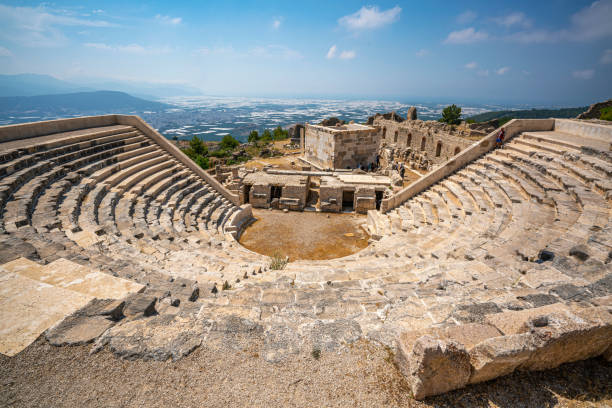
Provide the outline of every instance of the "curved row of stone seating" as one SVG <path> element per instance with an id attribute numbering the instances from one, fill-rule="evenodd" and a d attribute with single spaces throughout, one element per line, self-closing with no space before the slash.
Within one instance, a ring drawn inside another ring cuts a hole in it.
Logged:
<path id="1" fill-rule="evenodd" d="M 222 270 L 224 262 L 240 260 L 236 253 L 253 257 L 250 253 L 236 249 L 228 251 L 227 246 L 237 247 L 233 240 L 226 241 L 223 228 L 225 223 L 237 209 L 184 166 L 176 161 L 131 125 L 89 129 L 76 136 L 70 131 L 65 136 L 57 135 L 49 142 L 28 144 L 26 139 L 19 148 L 7 151 L 1 156 L 0 205 L 2 212 L 1 225 L 9 234 L 39 243 L 38 248 L 52 260 L 56 256 L 43 248 L 55 248 L 62 255 L 87 258 L 91 261 L 97 256 L 109 255 L 131 266 L 130 271 L 141 268 L 140 279 L 146 280 L 146 275 L 153 270 L 171 275 L 172 267 L 181 266 L 174 261 L 160 266 L 160 254 L 167 254 L 174 249 L 193 250 L 190 255 L 205 260 L 209 258 Z M 160 227 L 167 234 L 160 240 Z M 215 275 L 214 280 L 219 282 L 223 276 Z M 96 266 L 106 270 L 107 266 L 101 263 Z M 157 231 L 148 228 L 155 225 L 159 227 Z M 216 240 L 216 245 L 211 245 L 211 240 Z M 122 272 L 111 269 L 114 274 Z"/>
<path id="2" fill-rule="evenodd" d="M 536 288 L 560 282 L 578 287 L 593 285 L 608 274 L 612 246 L 609 239 L 604 238 L 611 230 L 609 192 L 609 162 L 597 156 L 566 147 L 558 149 L 557 157 L 552 157 L 550 151 L 533 149 L 528 155 L 517 156 L 516 150 L 522 143 L 523 137 L 480 159 L 416 197 L 388 215 L 381 224 L 385 231 L 379 241 L 359 253 L 342 259 L 320 262 L 328 270 L 315 269 L 313 263 L 299 262 L 290 264 L 286 271 L 299 285 L 327 281 L 335 283 L 357 279 L 385 279 L 391 284 L 415 278 L 418 283 L 414 289 L 435 277 L 437 282 L 454 281 L 460 274 L 453 266 L 459 262 L 474 262 L 502 285 Z M 582 263 L 580 246 L 586 246 L 590 264 Z M 581 274 L 589 268 L 599 270 L 587 277 Z M 547 262 L 547 251 L 556 256 L 552 264 Z M 480 281 L 473 285 L 476 290 L 483 290 Z M 538 162 L 547 157 L 547 162 Z M 565 160 L 568 155 L 574 159 Z"/>

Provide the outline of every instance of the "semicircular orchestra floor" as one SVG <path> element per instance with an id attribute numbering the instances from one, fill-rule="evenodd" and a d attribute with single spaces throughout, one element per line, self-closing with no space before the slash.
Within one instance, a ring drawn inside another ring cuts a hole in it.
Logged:
<path id="1" fill-rule="evenodd" d="M 290 212 L 286 213 L 281 211 L 254 209 L 253 214 L 257 220 L 242 233 L 239 242 L 248 249 L 264 255 L 271 256 L 278 254 L 282 256 L 288 256 L 290 261 L 299 260 L 323 260 L 343 257 L 359 251 L 368 245 L 369 236 L 364 228 L 367 219 L 364 215 L 350 214 L 334 214 L 310 212 Z"/>

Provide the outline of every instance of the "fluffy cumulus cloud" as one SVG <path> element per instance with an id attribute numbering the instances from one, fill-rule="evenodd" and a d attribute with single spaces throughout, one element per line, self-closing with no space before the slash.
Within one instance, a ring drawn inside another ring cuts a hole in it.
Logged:
<path id="1" fill-rule="evenodd" d="M 444 42 L 448 44 L 468 44 L 477 42 L 485 40 L 488 38 L 488 34 L 484 31 L 477 31 L 474 27 L 470 27 L 465 29 L 451 32 L 448 36 Z"/>
<path id="2" fill-rule="evenodd" d="M 182 23 L 182 18 L 180 17 L 173 17 L 165 15 L 161 15 L 159 14 L 155 16 L 155 19 L 159 22 L 165 25 L 178 25 Z"/>
<path id="3" fill-rule="evenodd" d="M 612 64 L 612 49 L 606 49 L 603 53 L 601 57 L 600 62 L 603 64 Z"/>
<path id="4" fill-rule="evenodd" d="M 43 6 L 33 7 L 15 7 L 0 4 L 0 37 L 27 47 L 54 47 L 66 45 L 69 42 L 62 29 L 64 27 L 110 27 L 114 25 L 104 20 L 84 18 L 70 14 L 49 10 Z"/>
<path id="5" fill-rule="evenodd" d="M 336 55 L 337 50 L 337 46 L 336 45 L 332 45 L 328 51 L 326 55 L 326 56 L 327 59 L 331 59 L 335 57 Z"/>
<path id="6" fill-rule="evenodd" d="M 468 69 L 473 69 L 477 68 L 478 64 L 476 62 L 472 61 L 473 62 L 470 62 L 466 64 L 465 63 L 465 68 Z"/>
<path id="7" fill-rule="evenodd" d="M 402 9 L 398 6 L 382 11 L 376 6 L 363 6 L 361 9 L 354 13 L 340 18 L 338 21 L 340 25 L 348 29 L 353 30 L 376 29 L 393 23 L 398 20 Z"/>
<path id="8" fill-rule="evenodd" d="M 497 75 L 503 75 L 507 73 L 510 69 L 510 67 L 501 67 L 495 71 Z"/>
<path id="9" fill-rule="evenodd" d="M 13 55 L 11 52 L 11 51 L 4 47 L 0 46 L 0 57 L 9 57 Z"/>
<path id="10" fill-rule="evenodd" d="M 594 69 L 587 69 L 583 70 L 579 70 L 575 71 L 572 73 L 573 77 L 582 80 L 588 80 L 592 79 L 595 73 Z"/>
<path id="11" fill-rule="evenodd" d="M 468 24 L 472 22 L 477 18 L 477 14 L 471 10 L 467 10 L 459 15 L 456 19 L 458 24 Z"/>

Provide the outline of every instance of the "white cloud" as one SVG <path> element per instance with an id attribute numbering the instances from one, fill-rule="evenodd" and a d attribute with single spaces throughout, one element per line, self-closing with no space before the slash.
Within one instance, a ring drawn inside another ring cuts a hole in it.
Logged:
<path id="1" fill-rule="evenodd" d="M 580 40 L 587 40 L 599 38 L 612 35 L 612 0 L 602 0 L 593 2 L 590 6 L 583 9 L 575 14 L 571 18 L 572 26 L 570 30 L 570 35 L 575 36 Z"/>
<path id="2" fill-rule="evenodd" d="M 339 56 L 340 59 L 352 59 L 356 57 L 356 55 L 355 51 L 351 51 L 353 50 L 349 51 L 342 51 Z"/>
<path id="3" fill-rule="evenodd" d="M 414 54 L 418 57 L 423 57 L 429 55 L 429 51 L 426 49 L 422 49 L 418 51 Z"/>
<path id="4" fill-rule="evenodd" d="M 339 51 L 336 45 L 332 45 L 328 51 L 326 55 L 327 60 L 328 59 L 332 59 L 337 57 L 340 59 L 352 59 L 356 57 L 356 52 L 352 50 L 343 50 L 339 52 L 337 51 Z"/>
<path id="5" fill-rule="evenodd" d="M 398 20 L 402 9 L 398 6 L 382 11 L 381 12 L 377 6 L 363 6 L 361 9 L 354 13 L 340 18 L 338 21 L 340 25 L 352 30 L 375 29 L 392 23 Z"/>
<path id="6" fill-rule="evenodd" d="M 594 69 L 586 69 L 584 70 L 579 70 L 575 71 L 572 73 L 573 77 L 579 79 L 584 80 L 588 80 L 592 79 L 595 73 Z"/>
<path id="7" fill-rule="evenodd" d="M 600 0 L 595 2 L 572 15 L 570 19 L 571 23 L 569 27 L 561 30 L 553 31 L 543 29 L 525 30 L 507 36 L 506 39 L 513 41 L 524 43 L 549 43 L 563 41 L 587 41 L 599 39 L 612 36 L 612 4 L 612 0 Z"/>
<path id="8" fill-rule="evenodd" d="M 606 49 L 603 53 L 601 58 L 600 61 L 603 64 L 612 64 L 612 49 Z"/>
<path id="9" fill-rule="evenodd" d="M 4 47 L 0 46 L 0 57 L 9 57 L 13 55 L 11 51 Z"/>
<path id="10" fill-rule="evenodd" d="M 524 13 L 520 12 L 516 12 L 500 17 L 492 19 L 498 24 L 509 28 L 510 27 L 515 25 L 519 25 L 525 27 L 531 26 L 531 21 L 527 19 Z"/>
<path id="11" fill-rule="evenodd" d="M 451 32 L 448 36 L 444 42 L 448 44 L 467 44 L 485 40 L 488 38 L 488 34 L 483 31 L 477 31 L 472 26 L 463 30 L 455 31 Z"/>
<path id="12" fill-rule="evenodd" d="M 139 44 L 115 45 L 111 45 L 103 43 L 84 43 L 83 45 L 86 47 L 93 48 L 101 50 L 122 52 L 124 53 L 142 55 L 155 55 L 166 54 L 172 51 L 171 50 L 170 47 L 153 47 L 143 46 Z"/>
<path id="13" fill-rule="evenodd" d="M 0 26 L 2 29 L 0 32 L 0 37 L 9 41 L 13 41 L 25 46 L 32 47 L 55 47 L 64 45 L 68 43 L 66 36 L 62 32 L 61 27 L 71 26 L 74 27 L 80 26 L 89 27 L 110 27 L 114 24 L 101 20 L 79 18 L 49 10 L 42 6 L 36 7 L 13 7 L 0 4 Z"/>
<path id="14" fill-rule="evenodd" d="M 273 29 L 275 29 L 276 30 L 280 28 L 282 22 L 282 18 L 275 18 L 273 21 L 272 25 Z"/>
<path id="15" fill-rule="evenodd" d="M 173 17 L 159 14 L 155 16 L 155 19 L 162 24 L 169 25 L 178 25 L 182 23 L 182 18 L 180 17 Z"/>
<path id="16" fill-rule="evenodd" d="M 328 59 L 331 59 L 335 57 L 337 49 L 336 45 L 332 45 L 328 51 L 326 55 L 327 60 Z"/>
<path id="17" fill-rule="evenodd" d="M 509 71 L 510 69 L 510 67 L 502 67 L 498 69 L 497 68 L 496 73 L 498 75 L 503 75 Z"/>
<path id="18" fill-rule="evenodd" d="M 476 73 L 480 76 L 484 76 L 483 77 L 489 76 L 489 70 L 481 70 Z"/>
<path id="19" fill-rule="evenodd" d="M 470 62 L 465 65 L 466 70 L 467 69 L 473 69 L 477 68 L 478 64 L 475 62 Z"/>
<path id="20" fill-rule="evenodd" d="M 468 24 L 475 20 L 477 18 L 477 14 L 471 10 L 467 10 L 459 15 L 456 20 L 460 24 Z"/>

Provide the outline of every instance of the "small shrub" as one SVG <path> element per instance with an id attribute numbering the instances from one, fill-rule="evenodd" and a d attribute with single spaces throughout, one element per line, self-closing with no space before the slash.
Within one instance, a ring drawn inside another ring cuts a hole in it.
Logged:
<path id="1" fill-rule="evenodd" d="M 224 136 L 219 144 L 220 148 L 220 150 L 226 150 L 230 151 L 234 149 L 240 145 L 240 142 L 237 140 L 232 136 L 228 134 Z"/>
<path id="2" fill-rule="evenodd" d="M 288 262 L 288 259 L 277 252 L 271 257 L 270 268 L 272 270 L 280 270 L 284 269 Z"/>
<path id="3" fill-rule="evenodd" d="M 222 290 L 227 290 L 231 289 L 231 286 L 227 280 L 226 280 L 223 285 Z"/>
<path id="4" fill-rule="evenodd" d="M 319 348 L 315 347 L 316 348 L 313 348 L 311 352 L 311 356 L 316 360 L 319 360 L 321 355 L 321 350 Z"/>
<path id="5" fill-rule="evenodd" d="M 612 121 L 612 107 L 607 107 L 602 109 L 601 108 L 600 119 L 601 120 L 603 120 Z"/>

